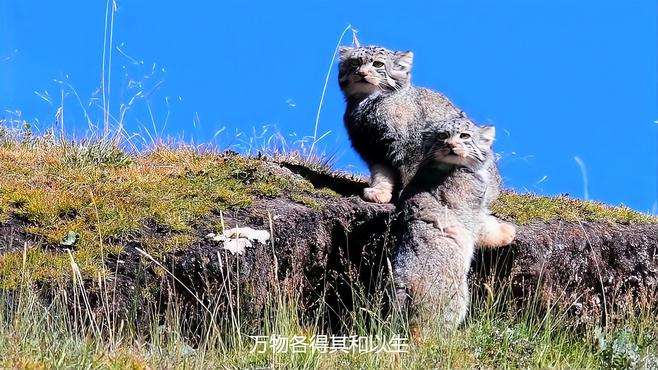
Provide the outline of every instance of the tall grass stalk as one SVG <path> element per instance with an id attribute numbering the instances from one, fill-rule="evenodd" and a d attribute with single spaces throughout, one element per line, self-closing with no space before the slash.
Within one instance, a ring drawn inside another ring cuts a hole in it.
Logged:
<path id="1" fill-rule="evenodd" d="M 317 110 L 314 124 L 313 135 L 311 146 L 308 155 L 311 156 L 315 154 L 314 150 L 316 145 L 320 140 L 326 136 L 326 134 L 318 138 L 318 133 L 320 117 L 323 104 L 330 76 L 333 69 L 337 54 L 341 43 L 346 33 L 352 29 L 353 35 L 355 32 L 351 24 L 348 24 L 342 32 L 337 42 L 326 74 L 324 83 L 320 99 Z"/>

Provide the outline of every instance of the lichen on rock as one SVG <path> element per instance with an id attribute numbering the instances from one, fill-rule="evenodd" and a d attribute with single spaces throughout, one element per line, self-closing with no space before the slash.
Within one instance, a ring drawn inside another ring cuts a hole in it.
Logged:
<path id="1" fill-rule="evenodd" d="M 265 230 L 257 230 L 250 227 L 243 227 L 239 228 L 235 228 L 229 229 L 218 235 L 211 233 L 206 236 L 214 241 L 223 243 L 223 248 L 234 254 L 244 254 L 245 250 L 252 247 L 252 242 L 256 242 L 260 244 L 266 244 L 270 237 L 270 233 Z"/>

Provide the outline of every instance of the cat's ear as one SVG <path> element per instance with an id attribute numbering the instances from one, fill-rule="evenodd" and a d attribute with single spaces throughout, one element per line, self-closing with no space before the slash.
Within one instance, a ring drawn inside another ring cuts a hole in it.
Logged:
<path id="1" fill-rule="evenodd" d="M 343 61 L 349 58 L 349 56 L 354 48 L 346 46 L 340 46 L 338 50 L 339 58 L 340 61 Z"/>
<path id="2" fill-rule="evenodd" d="M 405 51 L 407 52 L 397 52 L 396 55 L 396 64 L 399 66 L 404 70 L 408 72 L 411 70 L 413 63 L 413 52 L 409 51 Z"/>
<path id="3" fill-rule="evenodd" d="M 481 128 L 480 129 L 480 141 L 484 144 L 490 147 L 495 139 L 495 127 L 493 126 L 485 126 Z"/>

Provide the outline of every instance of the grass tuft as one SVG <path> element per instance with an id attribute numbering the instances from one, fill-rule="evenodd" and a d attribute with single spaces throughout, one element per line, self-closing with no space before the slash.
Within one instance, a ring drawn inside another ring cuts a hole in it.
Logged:
<path id="1" fill-rule="evenodd" d="M 503 193 L 491 208 L 497 216 L 513 221 L 518 224 L 525 224 L 535 221 L 547 221 L 558 219 L 569 221 L 606 221 L 625 224 L 638 223 L 658 223 L 658 217 L 653 216 L 636 211 L 624 206 L 618 207 L 612 207 L 598 202 L 577 200 L 563 196 L 549 197 L 526 194 Z"/>

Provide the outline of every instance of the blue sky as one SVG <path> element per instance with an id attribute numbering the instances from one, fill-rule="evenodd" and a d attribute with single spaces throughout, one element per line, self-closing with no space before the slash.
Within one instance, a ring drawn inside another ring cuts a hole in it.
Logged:
<path id="1" fill-rule="evenodd" d="M 113 37 L 114 48 L 112 64 L 110 106 L 115 114 L 139 90 L 152 94 L 138 99 L 125 118 L 129 131 L 153 126 L 145 102 L 149 102 L 157 128 L 166 135 L 179 136 L 198 142 L 238 143 L 267 127 L 278 129 L 290 141 L 312 134 L 316 111 L 335 44 L 342 30 L 350 23 L 358 30 L 361 42 L 415 51 L 413 83 L 442 91 L 479 123 L 496 125 L 498 132 L 497 150 L 501 155 L 500 167 L 507 186 L 522 191 L 585 197 L 582 174 L 574 157 L 580 158 L 587 169 L 589 198 L 651 212 L 656 206 L 658 121 L 656 83 L 656 1 L 577 1 L 557 0 L 400 2 L 393 5 L 386 1 L 222 2 L 119 1 Z M 73 87 L 86 105 L 100 83 L 106 1 L 70 1 L 0 0 L 0 108 L 8 118 L 7 110 L 20 110 L 23 118 L 50 125 L 61 96 L 61 80 Z M 342 123 L 343 103 L 333 67 L 319 125 L 320 134 L 329 132 L 319 147 L 338 156 L 337 167 L 365 173 L 364 165 L 350 148 Z M 64 101 L 67 130 L 82 132 L 87 125 L 71 88 L 66 86 Z"/>

